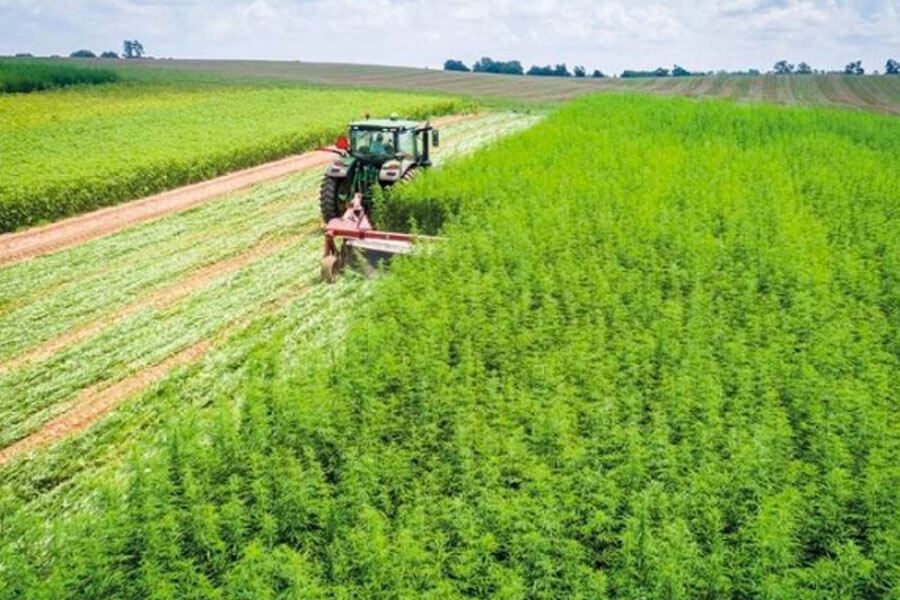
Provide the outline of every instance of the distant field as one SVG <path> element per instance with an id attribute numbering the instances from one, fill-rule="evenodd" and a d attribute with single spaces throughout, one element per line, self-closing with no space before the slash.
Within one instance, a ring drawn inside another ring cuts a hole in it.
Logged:
<path id="1" fill-rule="evenodd" d="M 191 85 L 182 83 L 120 84 L 72 88 L 34 94 L 11 94 L 0 98 L 0 233 L 145 195 L 268 161 L 324 144 L 350 120 L 368 113 L 383 115 L 396 111 L 411 115 L 441 114 L 453 108 L 455 101 L 444 96 L 427 96 L 404 93 L 351 93 L 299 87 Z"/>
<path id="2" fill-rule="evenodd" d="M 664 95 L 730 98 L 739 101 L 763 101 L 784 104 L 844 106 L 900 115 L 900 77 L 827 75 L 791 76 L 762 75 L 757 77 L 724 75 L 704 77 L 625 79 L 610 78 L 602 79 L 547 78 L 447 72 L 439 70 L 381 66 L 272 61 L 142 60 L 117 66 L 132 71 L 139 69 L 163 69 L 204 75 L 222 80 L 292 82 L 443 93 L 481 98 L 494 98 L 543 103 L 552 103 L 599 91 L 633 91 Z"/>

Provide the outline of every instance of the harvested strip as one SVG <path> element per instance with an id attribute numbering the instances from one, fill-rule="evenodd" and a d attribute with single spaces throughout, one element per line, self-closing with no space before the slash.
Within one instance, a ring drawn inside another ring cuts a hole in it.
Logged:
<path id="1" fill-rule="evenodd" d="M 113 314 L 68 331 L 43 343 L 31 350 L 0 365 L 0 375 L 32 363 L 48 358 L 63 348 L 76 344 L 100 332 L 110 325 L 123 319 L 141 310 L 152 306 L 163 308 L 201 288 L 218 276 L 236 271 L 257 260 L 276 253 L 318 230 L 320 225 L 316 222 L 305 227 L 297 234 L 262 243 L 241 254 L 207 266 L 193 273 L 190 277 L 158 291 L 147 297 L 123 308 Z"/>
<path id="2" fill-rule="evenodd" d="M 263 313 L 280 310 L 295 299 L 295 294 L 304 292 L 310 288 L 308 282 L 288 288 L 285 294 L 262 304 L 260 309 L 231 324 L 226 324 L 216 335 L 193 344 L 153 366 L 113 383 L 101 382 L 82 391 L 70 404 L 66 411 L 45 424 L 37 431 L 3 449 L 0 453 L 0 466 L 21 455 L 87 429 L 125 400 L 160 380 L 175 368 L 196 363 L 217 343 L 236 331 L 249 325 L 252 320 Z"/>

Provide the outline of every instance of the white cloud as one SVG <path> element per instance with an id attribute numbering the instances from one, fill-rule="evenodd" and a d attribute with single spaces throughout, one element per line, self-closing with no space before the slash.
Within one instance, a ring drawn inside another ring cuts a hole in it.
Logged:
<path id="1" fill-rule="evenodd" d="M 768 67 L 781 57 L 823 68 L 838 68 L 853 58 L 862 58 L 869 69 L 882 67 L 887 56 L 899 54 L 898 0 L 713 0 L 705 3 L 688 0 L 527 0 L 267 0 L 0 0 L 0 54 L 28 51 L 40 54 L 65 54 L 77 48 L 118 49 L 123 38 L 139 38 L 151 53 L 159 56 L 293 59 L 438 66 L 449 56 L 471 61 L 485 55 L 500 59 L 519 59 L 526 65 L 562 62 L 598 67 L 608 72 L 678 63 L 696 69 Z"/>

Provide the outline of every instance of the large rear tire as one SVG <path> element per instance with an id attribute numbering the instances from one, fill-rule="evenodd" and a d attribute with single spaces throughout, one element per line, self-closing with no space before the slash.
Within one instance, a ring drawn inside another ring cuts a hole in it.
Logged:
<path id="1" fill-rule="evenodd" d="M 320 187 L 320 206 L 322 218 L 326 224 L 333 219 L 342 216 L 345 209 L 341 200 L 340 195 L 342 185 L 346 180 L 325 176 Z"/>

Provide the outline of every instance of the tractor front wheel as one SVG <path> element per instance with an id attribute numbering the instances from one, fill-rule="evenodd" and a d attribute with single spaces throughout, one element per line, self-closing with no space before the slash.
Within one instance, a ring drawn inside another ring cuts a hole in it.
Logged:
<path id="1" fill-rule="evenodd" d="M 414 166 L 408 169 L 403 175 L 401 179 L 402 182 L 407 182 L 411 181 L 416 178 L 419 173 L 419 169 Z"/>

